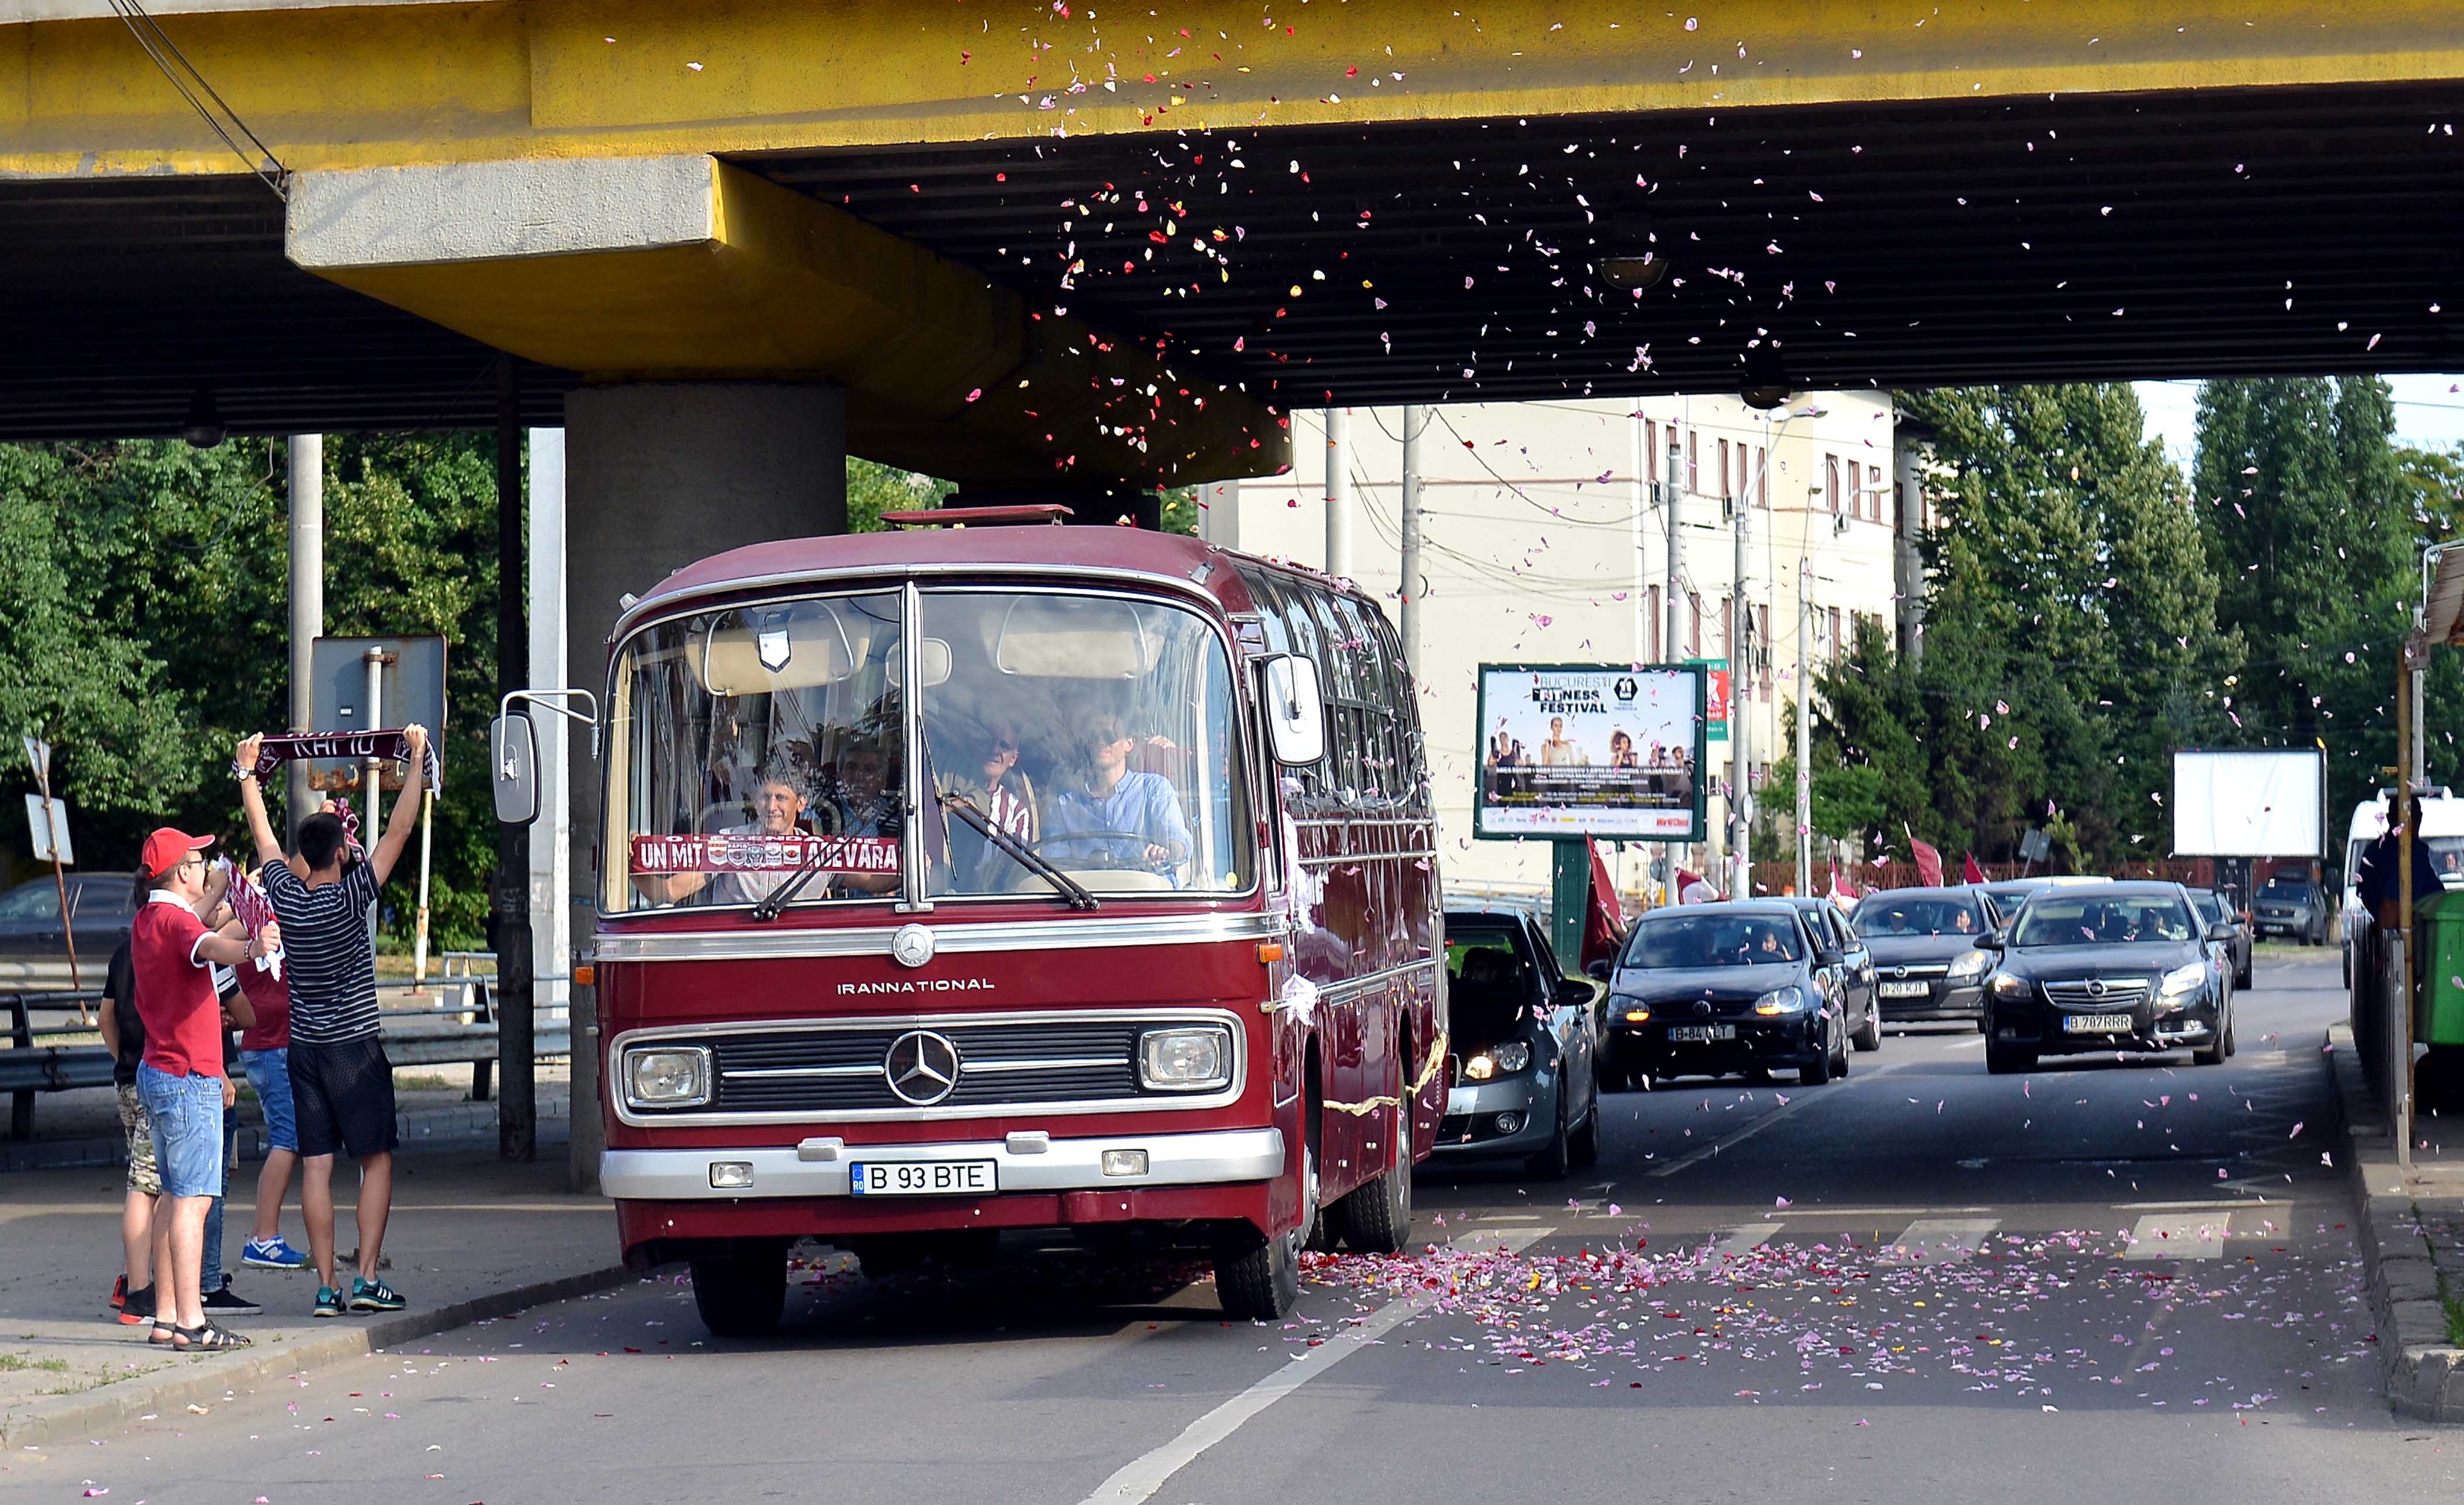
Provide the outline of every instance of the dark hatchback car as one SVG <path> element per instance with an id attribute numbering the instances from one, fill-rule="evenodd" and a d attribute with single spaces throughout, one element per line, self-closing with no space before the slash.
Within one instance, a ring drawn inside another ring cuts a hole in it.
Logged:
<path id="1" fill-rule="evenodd" d="M 1851 1036 L 1835 974 L 1844 960 L 1819 941 L 1796 909 L 1781 899 L 1692 905 L 1656 910 L 1638 919 L 1619 955 L 1610 989 L 1607 1054 L 1613 1070 L 1625 1080 L 1741 1073 L 1759 1077 L 1773 1070 L 1794 1070 L 1803 1083 L 1817 1085 L 1847 1075 Z"/>
<path id="2" fill-rule="evenodd" d="M 1796 896 L 1786 900 L 1805 918 L 1819 946 L 1839 952 L 1842 962 L 1830 970 L 1839 989 L 1854 1048 L 1866 1052 L 1881 1048 L 1881 1020 L 1876 997 L 1877 976 L 1870 950 L 1845 912 L 1832 900 L 1811 896 Z"/>
<path id="3" fill-rule="evenodd" d="M 127 873 L 92 872 L 67 874 L 65 883 L 77 957 L 98 977 L 135 916 L 134 874 Z M 67 960 L 67 935 L 61 922 L 59 883 L 47 874 L 0 893 L 0 957 L 12 962 Z"/>
<path id="4" fill-rule="evenodd" d="M 1985 983 L 1995 957 L 1977 944 L 1998 922 L 1982 891 L 1969 887 L 1890 889 L 1873 894 L 1860 902 L 1852 920 L 1872 953 L 1877 978 L 1877 997 L 1882 1018 L 1888 1022 L 1982 1019 Z"/>
<path id="5" fill-rule="evenodd" d="M 1598 1144 L 1599 983 L 1563 974 L 1538 920 L 1515 910 L 1449 910 L 1445 916 L 1450 1047 L 1448 1101 L 1433 1152 L 1442 1158 L 1526 1156 L 1530 1175 L 1552 1179 L 1596 1160 Z"/>
<path id="6" fill-rule="evenodd" d="M 2307 945 L 2324 945 L 2329 929 L 2326 897 L 2320 886 L 2301 876 L 2272 876 L 2256 893 L 2253 912 L 2253 926 L 2258 937 L 2280 935 Z"/>
<path id="7" fill-rule="evenodd" d="M 2191 1050 L 2197 1065 L 2220 1064 L 2235 1049 L 2230 993 L 2211 958 L 2209 944 L 2230 939 L 2230 926 L 2201 924 L 2183 887 L 2171 883 L 2141 882 L 2080 886 L 2031 897 L 2008 931 L 1991 939 L 2001 948 L 1986 1021 L 1988 1067 L 1992 1073 L 2027 1072 L 2043 1054 Z"/>

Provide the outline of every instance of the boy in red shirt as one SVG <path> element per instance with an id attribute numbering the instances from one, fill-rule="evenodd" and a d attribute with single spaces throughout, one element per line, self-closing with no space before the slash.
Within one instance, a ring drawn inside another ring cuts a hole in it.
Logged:
<path id="1" fill-rule="evenodd" d="M 209 1322 L 203 1310 L 201 1269 L 206 1216 L 223 1184 L 223 1111 L 234 1097 L 224 1072 L 222 1011 L 209 970 L 212 963 L 237 967 L 253 961 L 254 946 L 236 922 L 209 931 L 197 915 L 209 894 L 202 850 L 213 842 L 165 827 L 149 834 L 141 856 L 149 895 L 131 926 L 131 959 L 137 1007 L 147 1035 L 136 1084 L 151 1119 L 164 1195 L 169 1206 L 169 1268 L 155 1271 L 158 1314 L 173 1314 L 172 1346 L 181 1352 L 245 1347 L 249 1340 Z"/>

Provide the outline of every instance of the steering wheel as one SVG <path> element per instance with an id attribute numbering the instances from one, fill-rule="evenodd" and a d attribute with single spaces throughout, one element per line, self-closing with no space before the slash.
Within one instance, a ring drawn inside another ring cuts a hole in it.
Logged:
<path id="1" fill-rule="evenodd" d="M 1049 855 L 1044 849 L 1054 846 L 1067 847 L 1113 840 L 1134 843 L 1138 854 L 1124 860 L 1116 848 L 1096 846 L 1093 859 L 1084 864 L 1100 869 L 1168 873 L 1176 864 L 1168 855 L 1160 862 L 1148 861 L 1143 854 L 1146 846 L 1166 846 L 1144 834 L 1118 830 L 1075 830 L 1062 834 L 1048 835 L 1027 845 L 1040 855 Z M 1080 860 L 1073 855 L 1072 864 Z"/>

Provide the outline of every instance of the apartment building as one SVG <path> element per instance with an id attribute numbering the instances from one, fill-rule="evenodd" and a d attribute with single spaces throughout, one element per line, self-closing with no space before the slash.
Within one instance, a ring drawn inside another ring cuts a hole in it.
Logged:
<path id="1" fill-rule="evenodd" d="M 1798 658 L 1815 665 L 1845 650 L 1860 618 L 1895 633 L 1910 629 L 1898 602 L 1913 572 L 1913 516 L 1903 518 L 1900 497 L 1916 493 L 1913 467 L 1901 462 L 1886 393 L 1809 393 L 1769 413 L 1726 395 L 1349 409 L 1340 468 L 1349 489 L 1350 576 L 1381 598 L 1398 623 L 1406 414 L 1421 498 L 1421 588 L 1415 659 L 1451 886 L 1468 892 L 1545 894 L 1551 878 L 1547 844 L 1470 840 L 1478 745 L 1476 675 L 1480 663 L 1652 663 L 1701 658 L 1733 666 L 1733 704 L 1759 799 L 1793 802 L 1793 790 L 1762 788 L 1782 747 L 1783 707 L 1795 699 Z M 1231 547 L 1329 568 L 1328 414 L 1295 413 L 1292 476 L 1210 486 L 1201 495 L 1205 535 Z M 1709 745 L 1709 841 L 1679 854 L 1697 872 L 1727 855 L 1729 742 L 1718 727 Z M 1617 859 L 1621 889 L 1648 893 L 1652 852 L 1637 843 Z M 1677 482 L 1677 588 L 1671 597 L 1667 485 Z M 1742 515 L 1745 568 L 1737 570 Z"/>

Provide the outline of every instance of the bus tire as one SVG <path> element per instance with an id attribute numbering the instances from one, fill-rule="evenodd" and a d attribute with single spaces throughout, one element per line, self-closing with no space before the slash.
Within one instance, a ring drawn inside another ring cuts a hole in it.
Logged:
<path id="1" fill-rule="evenodd" d="M 1395 1253 L 1406 1249 L 1411 1235 L 1413 1158 L 1411 1103 L 1405 1100 L 1397 1110 L 1395 1128 L 1394 1158 L 1389 1169 L 1349 1194 L 1330 1216 L 1339 1226 L 1345 1243 L 1355 1251 L 1366 1253 Z"/>
<path id="2" fill-rule="evenodd" d="M 1222 1229 L 1216 1238 L 1214 1268 L 1220 1305 L 1228 1317 L 1279 1321 L 1298 1304 L 1301 1227 L 1269 1238 L 1250 1225 L 1242 1222 Z"/>
<path id="3" fill-rule="evenodd" d="M 782 1315 L 786 1286 L 786 1244 L 772 1241 L 739 1243 L 721 1254 L 693 1259 L 690 1264 L 695 1306 L 705 1325 L 715 1338 L 750 1338 L 763 1336 L 776 1328 Z"/>

